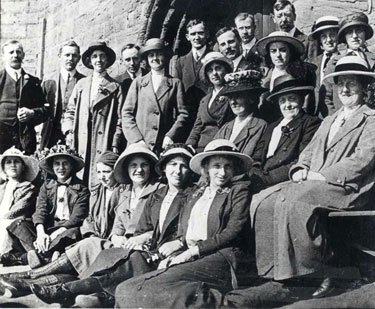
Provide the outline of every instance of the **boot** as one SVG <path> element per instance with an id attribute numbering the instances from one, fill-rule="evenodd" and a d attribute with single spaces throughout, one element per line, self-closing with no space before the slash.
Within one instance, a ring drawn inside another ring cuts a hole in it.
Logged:
<path id="1" fill-rule="evenodd" d="M 13 266 L 22 265 L 26 265 L 24 261 L 21 256 L 8 252 L 9 253 L 2 254 L 0 257 L 0 264 L 3 264 L 3 266 Z"/>
<path id="2" fill-rule="evenodd" d="M 54 303 L 58 303 L 62 305 L 62 307 L 70 307 L 74 304 L 76 295 L 71 292 L 66 286 L 65 284 L 61 284 L 49 286 L 43 286 L 36 284 L 31 284 L 30 288 L 33 293 L 41 300 L 46 303 L 50 304 Z"/>
<path id="3" fill-rule="evenodd" d="M 30 271 L 29 270 L 30 278 L 35 279 L 43 276 L 57 274 L 77 274 L 76 270 L 75 269 L 68 258 L 66 254 L 63 254 L 56 260 L 48 264 L 35 269 L 34 269 Z"/>
<path id="4" fill-rule="evenodd" d="M 317 290 L 312 294 L 312 297 L 315 298 L 322 298 L 327 296 L 335 289 L 334 282 L 332 278 L 325 278 L 321 283 Z"/>

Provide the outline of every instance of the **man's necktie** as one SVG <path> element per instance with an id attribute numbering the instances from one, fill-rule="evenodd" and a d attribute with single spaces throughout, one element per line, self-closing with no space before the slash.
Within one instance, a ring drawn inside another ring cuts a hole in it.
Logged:
<path id="1" fill-rule="evenodd" d="M 71 79 L 71 76 L 68 72 L 67 79 L 67 85 L 68 85 Z"/>
<path id="2" fill-rule="evenodd" d="M 323 72 L 324 72 L 327 65 L 332 56 L 332 53 L 327 53 L 329 52 L 325 53 L 326 58 L 325 59 L 323 66 Z"/>

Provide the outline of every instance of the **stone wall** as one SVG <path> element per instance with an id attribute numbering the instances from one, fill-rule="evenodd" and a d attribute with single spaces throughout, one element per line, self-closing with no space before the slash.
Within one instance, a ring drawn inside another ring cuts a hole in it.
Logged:
<path id="1" fill-rule="evenodd" d="M 66 0 L 62 1 L 56 0 L 1 0 L 0 42 L 1 44 L 10 39 L 18 39 L 23 43 L 26 53 L 24 64 L 25 69 L 32 74 L 49 76 L 58 69 L 56 56 L 58 52 L 59 45 L 66 40 L 72 38 L 85 49 L 91 41 L 104 40 L 116 51 L 118 56 L 122 44 L 130 42 L 136 42 L 139 34 L 146 19 L 146 12 L 150 4 L 156 0 Z M 310 31 L 312 23 L 318 17 L 329 14 L 340 17 L 350 12 L 368 12 L 370 0 L 293 0 L 297 13 L 297 24 L 306 34 Z M 120 69 L 119 60 L 111 69 L 112 74 L 116 75 Z M 375 13 L 370 11 L 369 15 L 371 24 L 375 25 Z M 369 48 L 375 52 L 375 38 L 369 42 Z M 80 69 L 84 72 L 88 72 L 80 63 Z M 163 0 L 163 4 L 169 1 Z"/>

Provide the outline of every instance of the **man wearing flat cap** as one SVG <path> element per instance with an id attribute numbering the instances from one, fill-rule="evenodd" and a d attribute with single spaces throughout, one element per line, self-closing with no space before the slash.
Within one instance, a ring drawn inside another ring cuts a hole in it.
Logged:
<path id="1" fill-rule="evenodd" d="M 61 129 L 62 116 L 65 112 L 74 87 L 79 80 L 85 76 L 76 70 L 76 67 L 81 57 L 80 54 L 80 48 L 75 41 L 70 40 L 61 45 L 58 55 L 60 66 L 60 70 L 54 77 L 44 80 L 42 86 L 45 97 L 50 107 L 50 117 L 47 121 L 43 123 L 41 134 L 40 149 L 49 148 L 57 144 L 58 141 L 65 144 L 65 137 Z"/>

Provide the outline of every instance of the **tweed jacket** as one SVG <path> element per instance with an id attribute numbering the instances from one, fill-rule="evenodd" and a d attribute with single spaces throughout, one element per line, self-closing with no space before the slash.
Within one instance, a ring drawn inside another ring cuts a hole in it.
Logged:
<path id="1" fill-rule="evenodd" d="M 258 142 L 266 130 L 267 124 L 264 120 L 254 117 L 253 116 L 237 136 L 233 142 L 236 145 L 240 152 L 244 153 L 252 157 Z M 233 128 L 235 120 L 232 120 L 224 125 L 215 135 L 214 139 L 225 139 L 229 140 L 232 133 Z"/>
<path id="2" fill-rule="evenodd" d="M 28 181 L 24 181 L 19 183 L 18 183 L 13 193 L 13 199 L 12 204 L 8 212 L 4 216 L 3 218 L 8 219 L 13 219 L 19 217 L 30 218 L 35 210 L 36 194 L 36 190 L 35 186 Z M 7 183 L 9 182 L 5 182 L 0 185 L 0 205 L 2 203 Z"/>
<path id="3" fill-rule="evenodd" d="M 64 118 L 62 129 L 64 134 L 71 129 L 73 133 L 73 146 L 84 159 L 91 158 L 86 162 L 85 172 L 89 174 L 83 177 L 88 178 L 90 189 L 100 182 L 94 174 L 96 157 L 102 153 L 115 147 L 121 152 L 124 147 L 124 142 L 121 124 L 121 110 L 123 103 L 123 96 L 120 84 L 107 74 L 104 78 L 98 93 L 95 98 L 90 98 L 90 92 L 92 81 L 92 75 L 78 81 L 70 98 Z M 87 149 L 88 142 L 92 146 Z"/>
<path id="4" fill-rule="evenodd" d="M 62 116 L 63 116 L 62 95 L 60 86 L 60 81 L 61 75 L 57 74 L 54 78 L 44 80 L 42 84 L 43 92 L 45 96 L 45 100 L 49 103 L 50 112 L 50 116 L 48 120 L 43 123 L 41 134 L 40 149 L 49 148 L 56 144 L 59 140 L 64 141 L 65 137 L 61 130 Z M 76 72 L 71 81 L 74 85 L 81 79 L 86 76 L 77 71 Z"/>
<path id="5" fill-rule="evenodd" d="M 39 79 L 27 73 L 22 68 L 21 75 L 21 90 L 19 108 L 25 107 L 33 110 L 35 114 L 30 120 L 24 123 L 19 122 L 20 141 L 23 149 L 28 153 L 34 153 L 36 149 L 36 133 L 34 127 L 40 124 L 48 119 L 50 111 L 48 104 L 45 100 Z M 6 72 L 5 69 L 0 71 L 0 91 L 2 92 L 4 88 Z"/>
<path id="6" fill-rule="evenodd" d="M 69 210 L 70 216 L 68 220 L 62 220 L 55 223 L 54 218 L 57 208 L 57 192 L 58 184 L 56 180 L 52 179 L 46 179 L 40 190 L 36 205 L 36 210 L 32 217 L 34 225 L 42 224 L 46 228 L 53 227 L 55 226 L 68 228 L 80 227 L 88 214 L 89 206 L 89 192 L 86 186 L 84 186 L 82 181 L 77 178 L 74 175 L 70 183 L 66 189 L 67 203 Z"/>
<path id="7" fill-rule="evenodd" d="M 144 140 L 148 147 L 152 150 L 157 152 L 161 151 L 162 142 L 165 136 L 169 137 L 175 142 L 185 142 L 179 137 L 182 136 L 186 126 L 190 120 L 189 110 L 184 101 L 184 92 L 182 84 L 180 80 L 169 76 L 164 76 L 156 93 L 154 91 L 150 72 L 144 76 L 136 78 L 131 85 L 122 110 L 122 126 L 124 134 L 128 143 L 135 143 L 139 141 Z"/>
<path id="8" fill-rule="evenodd" d="M 252 189 L 257 192 L 272 185 L 288 180 L 290 167 L 297 162 L 299 155 L 311 140 L 316 131 L 320 125 L 321 121 L 318 117 L 308 115 L 302 112 L 286 126 L 289 130 L 289 132 L 282 135 L 273 156 L 267 159 L 267 154 L 273 131 L 279 124 L 282 118 L 268 126 L 259 142 L 256 146 L 254 154 L 252 157 L 254 161 L 253 165 L 252 174 L 250 178 L 252 182 Z"/>
<path id="9" fill-rule="evenodd" d="M 233 119 L 234 119 L 234 115 L 229 105 L 229 101 L 228 97 L 219 95 L 220 93 L 217 95 L 210 108 L 207 108 L 212 95 L 212 90 L 201 100 L 196 120 L 188 138 L 186 144 L 193 146 L 199 152 L 203 151 L 204 147 L 213 139 L 215 135 L 222 126 L 226 123 Z"/>

